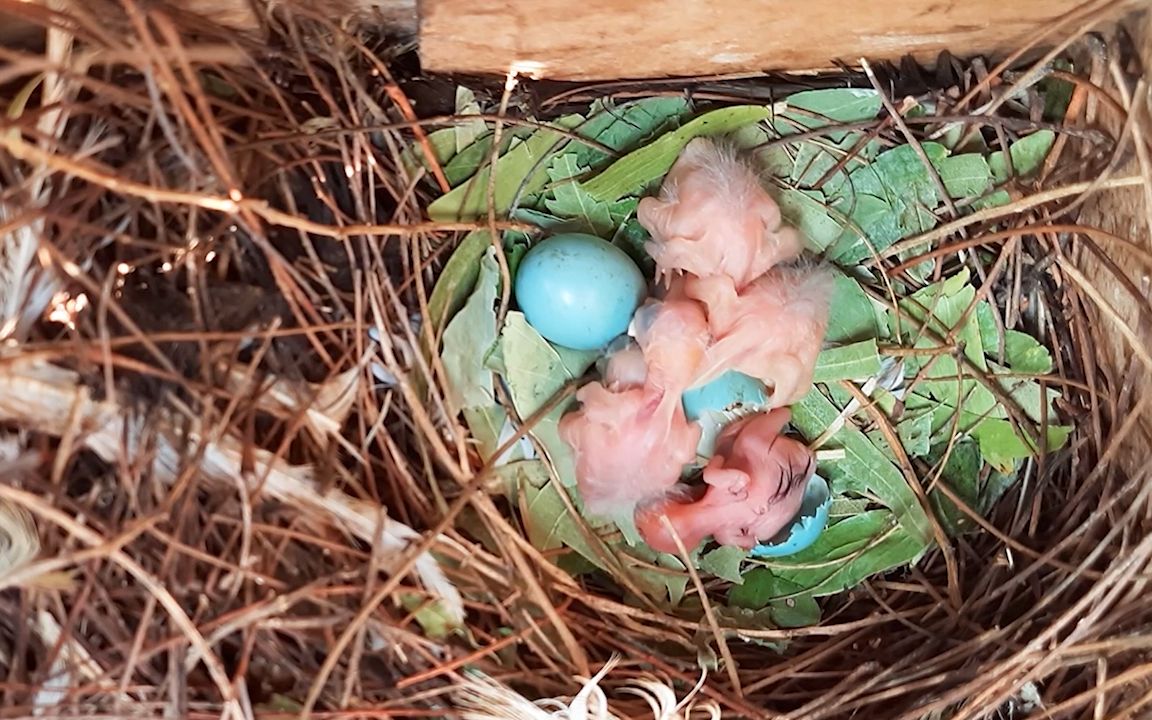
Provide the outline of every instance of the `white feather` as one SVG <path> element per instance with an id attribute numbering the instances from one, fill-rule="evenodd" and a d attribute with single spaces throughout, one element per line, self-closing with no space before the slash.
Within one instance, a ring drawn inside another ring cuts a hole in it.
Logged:
<path id="1" fill-rule="evenodd" d="M 595 675 L 584 683 L 580 690 L 568 703 L 556 697 L 532 701 L 505 685 L 486 675 L 476 672 L 467 674 L 464 684 L 454 692 L 455 703 L 463 720 L 621 720 L 610 708 L 609 700 L 599 684 L 619 663 L 619 656 L 613 656 Z M 631 686 L 623 688 L 621 692 L 642 697 L 649 704 L 655 720 L 688 720 L 696 711 L 705 714 L 713 720 L 719 720 L 722 716 L 719 707 L 711 701 L 696 703 L 695 699 L 707 677 L 702 674 L 700 681 L 683 699 L 677 701 L 675 690 L 667 684 L 650 677 L 634 680 Z"/>

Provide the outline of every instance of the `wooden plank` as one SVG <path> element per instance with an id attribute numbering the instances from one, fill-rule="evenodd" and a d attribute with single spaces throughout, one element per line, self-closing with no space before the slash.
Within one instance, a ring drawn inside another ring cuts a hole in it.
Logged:
<path id="1" fill-rule="evenodd" d="M 428 71 L 504 75 L 513 61 L 541 63 L 542 76 L 560 80 L 646 78 L 788 69 L 826 69 L 839 59 L 854 64 L 859 57 L 894 60 L 908 53 L 931 59 L 944 48 L 957 55 L 972 53 L 990 54 L 1015 49 L 1066 13 L 1093 4 L 1079 0 L 890 0 L 862 3 L 839 0 L 746 0 L 742 2 L 715 0 L 421 0 L 421 54 L 423 67 Z"/>

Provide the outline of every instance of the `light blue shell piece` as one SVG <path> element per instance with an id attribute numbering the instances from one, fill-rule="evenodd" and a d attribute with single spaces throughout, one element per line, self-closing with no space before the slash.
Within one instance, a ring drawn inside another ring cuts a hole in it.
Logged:
<path id="1" fill-rule="evenodd" d="M 827 482 L 818 475 L 813 475 L 806 488 L 801 507 L 796 517 L 771 540 L 756 546 L 750 551 L 750 556 L 756 558 L 776 558 L 795 554 L 813 545 L 827 526 L 832 499 Z"/>

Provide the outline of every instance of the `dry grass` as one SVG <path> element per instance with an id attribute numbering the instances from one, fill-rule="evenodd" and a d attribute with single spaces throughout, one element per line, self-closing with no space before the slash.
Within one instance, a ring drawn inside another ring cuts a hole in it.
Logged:
<path id="1" fill-rule="evenodd" d="M 619 663 L 598 681 L 620 717 L 675 716 L 681 698 L 732 717 L 974 718 L 1019 716 L 1030 695 L 1041 697 L 1043 718 L 1136 718 L 1152 716 L 1152 606 L 1146 600 L 1152 545 L 1147 451 L 1129 444 L 1149 406 L 1148 277 L 1152 267 L 1146 227 L 1127 238 L 1076 222 L 1085 197 L 1133 186 L 1152 196 L 1147 88 L 1114 50 L 1072 34 L 1066 40 L 1096 62 L 1078 86 L 1065 123 L 1076 128 L 1117 128 L 1109 156 L 1090 156 L 1096 134 L 1065 134 L 1040 186 L 1022 189 L 1012 208 L 957 219 L 918 243 L 937 258 L 983 244 L 999 253 L 993 273 L 1011 280 L 1030 304 L 1002 303 L 1006 321 L 1034 323 L 1054 349 L 1079 431 L 1070 450 L 1035 464 L 978 532 L 893 577 L 876 578 L 826 603 L 822 627 L 736 631 L 719 618 L 734 665 L 710 676 L 695 695 L 701 612 L 674 615 L 621 603 L 618 588 L 582 586 L 531 547 L 503 502 L 485 492 L 491 469 L 480 466 L 421 353 L 421 316 L 440 263 L 467 226 L 427 223 L 421 207 L 439 179 L 408 176 L 398 154 L 434 122 L 419 121 L 391 69 L 389 51 L 313 18 L 276 23 L 274 44 L 260 47 L 209 26 L 178 25 L 156 8 L 126 3 L 117 31 L 36 12 L 34 18 L 58 23 L 42 53 L 0 48 L 0 95 L 9 113 L 0 128 L 0 420 L 3 424 L 0 499 L 1 716 L 439 717 L 458 702 L 479 717 L 537 717 L 528 712 L 478 715 L 476 699 L 497 701 L 476 670 L 531 699 L 572 695 L 615 654 Z M 951 110 L 966 123 L 993 111 L 1008 83 L 998 68 Z M 637 696 L 616 691 L 651 672 L 677 689 L 673 697 L 651 684 Z M 1143 287 L 1107 260 L 1121 246 L 1142 270 Z M 442 639 L 428 632 L 438 618 L 466 616 L 466 630 Z M 1095 350 L 1120 338 L 1130 364 L 1102 363 Z M 26 3 L 0 0 L 0 12 L 33 13 Z"/>

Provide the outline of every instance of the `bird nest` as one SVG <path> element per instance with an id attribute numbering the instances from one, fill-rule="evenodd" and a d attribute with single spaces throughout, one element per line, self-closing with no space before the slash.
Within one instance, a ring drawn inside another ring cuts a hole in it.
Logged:
<path id="1" fill-rule="evenodd" d="M 1134 38 L 1100 18 L 1075 18 L 1053 30 L 1049 54 L 1023 49 L 999 65 L 942 56 L 931 74 L 908 62 L 814 76 L 565 86 L 522 77 L 470 82 L 420 75 L 404 42 L 330 21 L 290 2 L 267 17 L 260 36 L 129 2 L 101 18 L 6 2 L 0 8 L 46 28 L 43 43 L 2 48 L 5 118 L 0 135 L 1 446 L 7 482 L 0 487 L 0 662 L 5 667 L 4 706 L 17 715 L 358 716 L 585 717 L 688 716 L 831 718 L 1138 717 L 1147 712 L 1149 484 L 1141 452 L 1147 433 L 1149 251 L 1141 199 L 1151 199 L 1146 84 Z M 792 408 L 794 432 L 812 447 L 833 494 L 828 530 L 800 554 L 766 560 L 716 543 L 656 554 L 624 528 L 586 516 L 548 427 L 595 372 L 595 358 L 559 351 L 532 330 L 507 294 L 517 262 L 543 234 L 572 228 L 610 239 L 645 267 L 644 234 L 634 215 L 691 138 L 720 128 L 759 162 L 787 221 L 840 273 L 814 391 Z"/>

